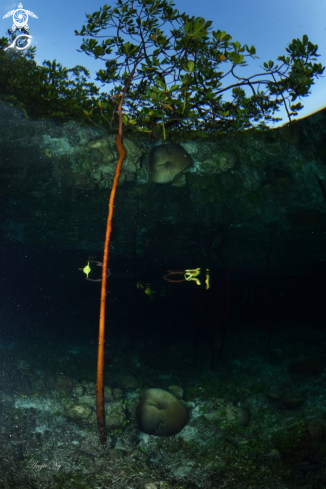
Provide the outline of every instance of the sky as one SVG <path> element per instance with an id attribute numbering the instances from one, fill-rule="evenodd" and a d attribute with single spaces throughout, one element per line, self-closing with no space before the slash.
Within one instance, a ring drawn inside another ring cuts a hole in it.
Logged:
<path id="1" fill-rule="evenodd" d="M 285 49 L 291 41 L 306 34 L 311 42 L 319 46 L 318 51 L 321 55 L 316 62 L 326 66 L 326 0 L 229 0 L 223 2 L 219 0 L 174 0 L 175 7 L 180 13 L 185 12 L 191 16 L 200 17 L 213 21 L 212 29 L 225 31 L 233 37 L 232 41 L 239 41 L 241 45 L 255 46 L 257 55 L 260 59 L 253 60 L 248 58 L 248 67 L 237 67 L 236 73 L 240 78 L 264 72 L 260 68 L 264 61 L 276 61 L 278 56 L 287 54 Z M 35 60 L 40 64 L 45 60 L 56 60 L 69 69 L 78 64 L 84 66 L 90 71 L 91 79 L 95 81 L 96 71 L 105 68 L 104 62 L 93 58 L 77 51 L 82 43 L 82 37 L 75 35 L 74 30 L 81 30 L 82 26 L 87 23 L 86 14 L 91 14 L 105 4 L 115 6 L 115 0 L 70 0 L 51 2 L 47 0 L 22 0 L 23 8 L 34 13 L 38 18 L 29 17 L 28 23 L 32 37 L 32 45 L 37 47 Z M 324 74 L 313 86 L 311 95 L 300 100 L 304 107 L 299 113 L 297 118 L 303 118 L 326 107 L 326 68 Z M 18 8 L 19 2 L 2 0 L 0 11 L 0 35 L 5 36 L 8 28 L 12 27 L 12 17 L 2 19 L 6 13 Z M 273 125 L 273 128 L 288 121 L 284 108 L 275 114 L 283 121 Z M 107 35 L 115 35 L 111 29 L 101 33 Z M 111 87 L 107 86 L 102 89 L 108 92 Z M 221 65 L 223 70 L 229 65 Z"/>

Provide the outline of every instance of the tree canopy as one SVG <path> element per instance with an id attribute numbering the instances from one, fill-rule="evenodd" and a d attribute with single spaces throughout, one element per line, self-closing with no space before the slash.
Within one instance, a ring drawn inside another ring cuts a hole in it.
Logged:
<path id="1" fill-rule="evenodd" d="M 255 46 L 242 45 L 224 31 L 212 30 L 212 22 L 199 17 L 192 17 L 175 9 L 173 1 L 161 0 L 117 0 L 115 7 L 105 5 L 98 11 L 87 15 L 87 23 L 75 34 L 84 36 L 81 51 L 105 62 L 105 69 L 98 69 L 96 80 L 113 86 L 108 93 L 102 92 L 89 78 L 88 70 L 79 64 L 70 70 L 55 61 L 44 61 L 43 67 L 35 63 L 35 48 L 28 48 L 25 52 L 3 51 L 3 47 L 9 44 L 7 37 L 0 40 L 0 98 L 23 105 L 31 117 L 54 118 L 61 120 L 72 118 L 78 121 L 87 121 L 111 132 L 116 132 L 119 122 L 118 105 L 123 95 L 123 130 L 146 133 L 154 137 L 166 137 L 167 130 L 180 137 L 199 135 L 208 137 L 220 132 L 241 130 L 254 126 L 267 129 L 266 122 L 281 120 L 274 116 L 281 104 L 285 105 L 289 118 L 303 107 L 297 99 L 309 95 L 315 78 L 324 73 L 324 66 L 316 63 L 318 46 L 311 43 L 306 34 L 301 39 L 295 39 L 286 47 L 287 54 L 277 57 L 278 65 L 270 61 L 262 63 L 262 72 L 243 79 L 235 72 L 238 67 L 247 66 L 247 58 L 257 58 Z M 224 86 L 226 75 L 233 75 L 234 83 Z M 224 101 L 223 96 L 226 92 L 231 93 L 231 101 Z M 106 31 L 113 28 L 112 34 Z"/>
<path id="2" fill-rule="evenodd" d="M 79 65 L 71 69 L 64 68 L 61 64 L 55 61 L 44 61 L 42 67 L 35 62 L 35 47 L 30 47 L 25 51 L 16 51 L 12 49 L 6 51 L 2 49 L 9 44 L 8 38 L 2 37 L 0 41 L 0 99 L 26 109 L 29 116 L 35 118 L 55 119 L 62 121 L 73 118 L 79 121 L 85 120 L 84 110 L 90 109 L 94 102 L 94 97 L 98 96 L 99 90 L 94 83 L 88 82 L 89 74 L 87 69 Z"/>

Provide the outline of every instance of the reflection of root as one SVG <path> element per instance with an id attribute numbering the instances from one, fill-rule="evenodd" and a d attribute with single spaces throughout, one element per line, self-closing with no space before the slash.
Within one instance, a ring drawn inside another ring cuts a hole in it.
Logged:
<path id="1" fill-rule="evenodd" d="M 163 277 L 166 281 L 174 283 L 185 282 L 186 280 L 185 278 L 181 279 L 172 279 L 166 278 L 172 275 L 182 275 L 184 276 L 186 272 L 185 270 L 168 270 L 168 274 L 164 275 Z"/>
<path id="2" fill-rule="evenodd" d="M 103 263 L 98 261 L 92 260 L 89 258 L 95 258 L 93 257 L 89 257 L 88 263 L 95 263 L 97 266 L 102 267 L 103 267 Z M 102 280 L 102 278 L 98 279 L 92 279 L 87 276 L 86 279 L 86 280 L 94 282 L 101 282 Z M 108 268 L 107 270 L 107 276 L 108 278 L 111 274 L 110 270 Z"/>

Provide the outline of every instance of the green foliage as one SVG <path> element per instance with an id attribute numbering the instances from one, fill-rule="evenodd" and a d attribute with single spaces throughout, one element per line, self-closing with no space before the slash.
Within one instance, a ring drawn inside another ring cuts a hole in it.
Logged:
<path id="1" fill-rule="evenodd" d="M 278 57 L 283 63 L 279 66 L 270 61 L 262 66 L 272 79 L 267 81 L 255 75 L 245 79 L 234 75 L 235 66 L 245 66 L 247 57 L 255 58 L 255 47 L 242 46 L 239 42 L 232 42 L 232 37 L 225 32 L 211 30 L 212 22 L 199 17 L 191 17 L 173 8 L 175 3 L 164 0 L 118 0 L 115 7 L 105 5 L 98 11 L 87 15 L 88 24 L 75 34 L 84 36 L 81 51 L 106 61 L 106 70 L 97 71 L 97 81 L 115 84 L 111 94 L 117 106 L 119 99 L 124 103 L 125 114 L 123 120 L 126 129 L 150 133 L 166 138 L 166 129 L 171 127 L 177 135 L 207 135 L 250 127 L 253 122 L 261 122 L 258 127 L 266 127 L 263 122 L 281 120 L 273 117 L 274 112 L 289 98 L 293 101 L 298 97 L 307 95 L 315 77 L 322 74 L 324 70 L 321 64 L 311 63 L 315 58 L 318 46 L 309 42 L 307 36 L 292 41 L 286 49 L 290 57 Z M 110 112 L 111 107 L 104 107 L 103 115 L 112 127 L 117 120 L 117 111 Z M 230 72 L 236 79 L 236 83 L 223 88 L 221 80 Z M 303 107 L 299 103 L 287 108 L 288 115 L 295 115 Z M 223 102 L 222 93 L 232 90 L 233 102 Z M 221 63 L 229 63 L 229 70 L 225 74 L 221 70 Z M 113 35 L 103 35 L 102 30 L 113 29 Z M 248 97 L 242 87 L 251 89 L 252 94 Z M 264 92 L 258 89 L 262 84 L 268 89 Z M 97 42 L 97 36 L 101 31 L 102 42 Z M 170 35 L 165 35 L 167 24 L 170 29 Z M 271 101 L 270 94 L 276 96 Z"/>
<path id="2" fill-rule="evenodd" d="M 301 102 L 293 103 L 296 99 L 308 95 L 315 79 L 325 71 L 323 65 L 315 63 L 318 46 L 311 43 L 305 34 L 302 39 L 294 39 L 286 49 L 288 56 L 279 56 L 280 65 L 276 65 L 271 61 L 263 63 L 263 72 L 244 79 L 235 74 L 235 68 L 247 65 L 247 58 L 257 58 L 255 47 L 242 46 L 224 31 L 212 30 L 212 22 L 199 17 L 192 17 L 175 9 L 172 0 L 117 0 L 114 7 L 105 4 L 99 11 L 87 15 L 87 23 L 75 34 L 84 36 L 81 51 L 105 62 L 105 69 L 98 70 L 96 80 L 114 85 L 109 93 L 100 93 L 94 83 L 88 81 L 90 73 L 80 65 L 70 69 L 65 68 L 55 61 L 44 61 L 43 66 L 38 66 L 34 60 L 35 47 L 18 53 L 12 50 L 2 50 L 9 43 L 7 38 L 0 39 L 0 98 L 26 108 L 30 117 L 53 118 L 62 121 L 73 118 L 77 121 L 87 121 L 111 132 L 116 132 L 119 126 L 118 106 L 123 107 L 122 122 L 123 131 L 146 133 L 155 138 L 170 135 L 174 137 L 214 136 L 219 132 L 242 130 L 253 125 L 266 130 L 266 122 L 281 120 L 273 116 L 281 104 L 285 104 L 288 115 L 296 115 L 302 107 Z M 235 78 L 235 82 L 224 88 L 222 81 L 229 73 Z M 226 92 L 232 92 L 232 100 L 225 102 L 222 95 Z M 113 29 L 113 34 L 102 35 L 108 29 Z M 244 89 L 249 89 L 249 97 Z"/>
<path id="3" fill-rule="evenodd" d="M 94 103 L 94 98 L 99 95 L 99 90 L 94 83 L 87 82 L 90 73 L 83 67 L 79 65 L 71 69 L 64 68 L 61 64 L 54 61 L 44 61 L 43 66 L 39 66 L 35 61 L 35 47 L 30 47 L 25 51 L 17 52 L 12 49 L 6 51 L 2 50 L 9 43 L 7 38 L 0 38 L 0 99 L 27 109 L 29 117 L 45 119 L 51 118 L 60 121 L 68 120 L 72 118 L 78 121 L 85 121 L 84 110 L 89 110 Z"/>

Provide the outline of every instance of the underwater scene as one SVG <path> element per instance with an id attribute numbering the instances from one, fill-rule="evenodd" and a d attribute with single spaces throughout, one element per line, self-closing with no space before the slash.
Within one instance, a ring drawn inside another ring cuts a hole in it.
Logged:
<path id="1" fill-rule="evenodd" d="M 57 60 L 37 62 L 33 36 L 37 38 L 39 4 L 3 6 L 3 18 L 10 27 L 0 42 L 0 489 L 326 489 L 326 107 L 298 119 L 301 103 L 324 73 L 317 46 L 304 35 L 292 41 L 277 63 L 264 63 L 264 74 L 239 77 L 234 72 L 256 58 L 255 47 L 234 42 L 228 33 L 211 28 L 212 21 L 178 11 L 183 5 L 162 0 L 118 0 L 83 18 L 76 33 L 81 58 L 100 60 L 94 80 L 84 65 L 66 68 Z M 232 95 L 224 100 L 224 83 Z"/>

